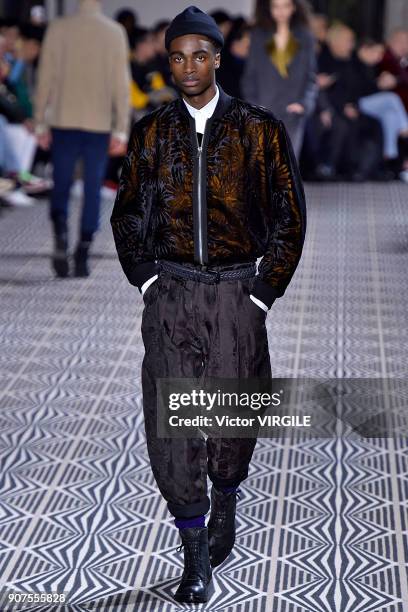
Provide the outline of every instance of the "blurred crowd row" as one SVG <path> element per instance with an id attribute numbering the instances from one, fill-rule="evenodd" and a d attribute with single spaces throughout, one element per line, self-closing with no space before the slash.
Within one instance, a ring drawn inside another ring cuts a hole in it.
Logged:
<path id="1" fill-rule="evenodd" d="M 311 13 L 305 3 L 271 3 L 258 0 L 253 20 L 219 10 L 211 13 L 224 35 L 225 45 L 221 54 L 221 65 L 216 74 L 217 80 L 228 94 L 267 107 L 286 123 L 304 179 L 325 181 L 344 180 L 408 180 L 408 30 L 402 29 L 392 32 L 387 40 L 359 39 L 347 25 L 339 22 L 330 23 L 325 15 Z M 42 42 L 47 26 L 44 13 L 35 8 L 28 24 L 3 20 L 0 25 L 0 199 L 10 205 L 30 205 L 31 198 L 52 189 L 52 171 L 49 152 L 38 146 L 33 119 L 37 71 Z M 125 27 L 128 38 L 131 75 L 130 110 L 132 122 L 176 97 L 163 38 L 170 21 L 160 20 L 149 29 L 140 24 L 135 11 L 124 9 L 114 17 Z M 123 157 L 111 157 L 106 174 L 106 185 L 114 189 L 117 184 Z"/>

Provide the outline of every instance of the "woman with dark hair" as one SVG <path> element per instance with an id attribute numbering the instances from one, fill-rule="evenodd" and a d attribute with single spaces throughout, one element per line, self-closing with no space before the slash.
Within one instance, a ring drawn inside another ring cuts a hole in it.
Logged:
<path id="1" fill-rule="evenodd" d="M 265 107 L 273 112 L 279 119 L 283 120 L 289 133 L 297 157 L 299 157 L 302 145 L 306 118 L 313 112 L 317 95 L 316 72 L 315 41 L 309 27 L 309 6 L 302 0 L 257 0 L 256 6 L 255 23 L 251 33 L 250 49 L 241 83 L 243 95 L 248 102 Z"/>

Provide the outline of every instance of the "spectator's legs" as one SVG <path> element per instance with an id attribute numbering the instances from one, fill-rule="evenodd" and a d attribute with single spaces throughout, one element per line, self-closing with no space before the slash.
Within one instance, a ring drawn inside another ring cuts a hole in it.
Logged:
<path id="1" fill-rule="evenodd" d="M 8 122 L 4 117 L 0 115 L 0 167 L 5 174 L 12 173 L 16 173 L 20 170 L 19 161 L 17 156 L 11 139 L 7 130 Z"/>
<path id="2" fill-rule="evenodd" d="M 330 130 L 328 156 L 329 163 L 336 171 L 338 168 L 340 159 L 343 153 L 349 132 L 349 126 L 347 121 L 335 113 L 333 113 L 332 125 Z"/>
<path id="3" fill-rule="evenodd" d="M 403 132 L 407 132 L 408 128 L 408 115 L 401 100 L 395 93 L 389 92 L 384 92 L 368 96 L 360 99 L 359 104 L 360 110 L 366 114 L 379 120 L 382 126 L 384 137 L 384 157 L 390 159 L 394 159 L 398 157 L 398 137 Z"/>

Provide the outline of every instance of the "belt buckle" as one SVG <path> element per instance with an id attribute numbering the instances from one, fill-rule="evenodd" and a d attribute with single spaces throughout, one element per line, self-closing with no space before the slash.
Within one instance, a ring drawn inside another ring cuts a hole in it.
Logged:
<path id="1" fill-rule="evenodd" d="M 214 277 L 215 277 L 214 283 L 217 284 L 220 282 L 220 271 L 218 270 L 214 271 L 216 270 L 207 269 L 207 271 L 206 272 Z"/>

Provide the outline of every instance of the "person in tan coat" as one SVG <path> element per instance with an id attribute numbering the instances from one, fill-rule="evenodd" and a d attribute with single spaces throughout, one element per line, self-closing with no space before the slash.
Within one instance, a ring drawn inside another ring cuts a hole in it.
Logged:
<path id="1" fill-rule="evenodd" d="M 52 265 L 57 277 L 69 276 L 68 239 L 68 220 L 69 196 L 76 162 L 81 157 L 84 165 L 84 199 L 80 223 L 78 243 L 74 255 L 74 276 L 89 276 L 88 253 L 95 233 L 99 228 L 100 192 L 108 155 L 123 155 L 126 150 L 129 128 L 129 111 L 130 73 L 128 61 L 129 51 L 127 37 L 124 27 L 102 14 L 100 0 L 80 0 L 77 14 L 56 19 L 48 27 L 41 52 L 36 93 L 34 118 L 39 145 L 45 149 L 51 148 L 54 185 L 50 203 L 49 217 L 53 225 L 55 244 L 52 260 Z"/>

